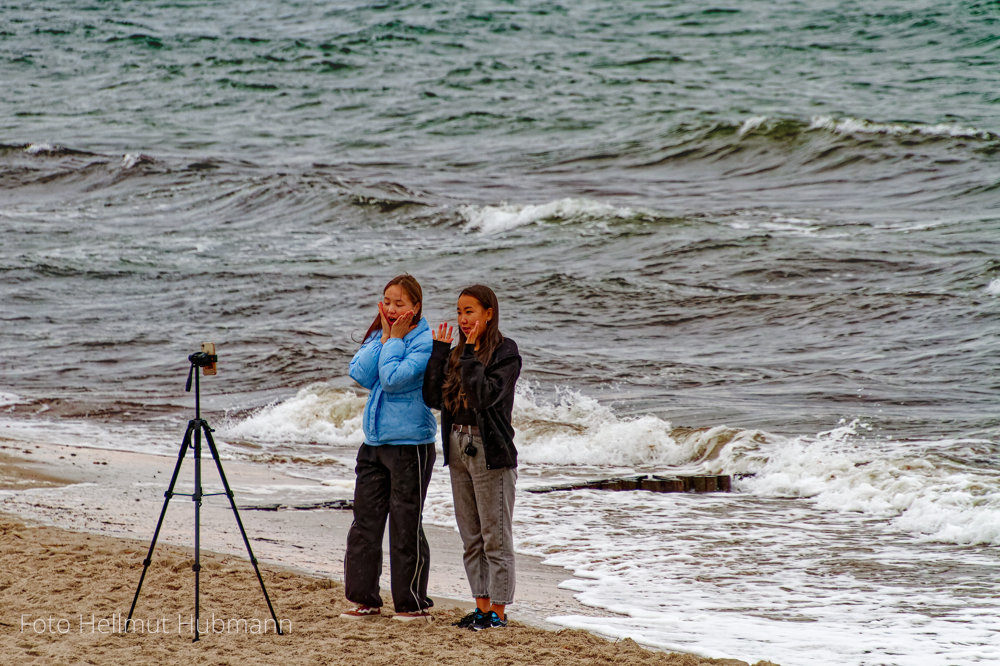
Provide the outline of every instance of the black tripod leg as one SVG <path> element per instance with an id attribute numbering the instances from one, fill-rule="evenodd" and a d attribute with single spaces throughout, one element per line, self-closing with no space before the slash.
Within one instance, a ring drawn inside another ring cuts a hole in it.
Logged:
<path id="1" fill-rule="evenodd" d="M 197 427 L 195 421 L 191 421 L 188 425 L 168 489 L 164 493 L 165 497 L 159 518 L 149 548 L 146 558 L 143 562 L 144 565 L 124 628 L 126 633 L 131 625 L 131 620 L 143 582 L 151 560 L 162 524 L 166 513 L 168 504 L 173 495 L 173 490 L 177 480 L 185 454 L 190 446 L 192 433 Z"/>
<path id="2" fill-rule="evenodd" d="M 194 560 L 193 569 L 195 576 L 195 621 L 193 642 L 199 641 L 200 637 L 200 566 L 200 512 L 203 494 L 201 476 L 201 429 L 205 428 L 207 436 L 207 426 L 203 420 L 198 419 L 195 426 L 194 439 L 195 468 L 194 491 L 192 497 L 194 503 L 194 516 L 195 520 L 194 531 Z"/>
<path id="3" fill-rule="evenodd" d="M 210 429 L 203 420 L 202 425 L 205 431 L 205 437 L 216 465 L 222 482 L 244 542 L 251 562 L 254 568 L 269 610 L 275 625 L 277 634 L 281 635 L 283 633 L 265 586 L 257 561 L 254 555 L 235 502 L 233 493 L 230 488 Z"/>

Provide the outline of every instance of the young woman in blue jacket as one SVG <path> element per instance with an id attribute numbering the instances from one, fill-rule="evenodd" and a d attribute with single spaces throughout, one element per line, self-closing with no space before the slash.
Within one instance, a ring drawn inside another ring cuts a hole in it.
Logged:
<path id="1" fill-rule="evenodd" d="M 357 456 L 353 523 L 348 533 L 344 569 L 345 595 L 357 607 L 340 615 L 349 619 L 377 617 L 382 605 L 379 583 L 382 567 L 382 542 L 387 518 L 389 518 L 391 592 L 397 620 L 431 619 L 428 610 L 434 603 L 427 595 L 429 547 L 422 528 L 422 510 L 435 459 L 436 420 L 422 398 L 423 378 L 433 343 L 430 328 L 421 314 L 422 292 L 417 280 L 406 274 L 393 278 L 385 287 L 376 318 L 367 331 L 362 345 L 350 363 L 350 376 L 369 391 L 363 417 L 364 441 Z"/>
<path id="2" fill-rule="evenodd" d="M 488 286 L 474 285 L 462 290 L 457 303 L 458 342 L 451 348 L 453 328 L 444 322 L 434 334 L 433 351 L 426 371 L 423 390 L 425 403 L 441 410 L 442 438 L 445 464 L 449 466 L 456 520 L 463 543 L 465 569 L 477 608 L 456 624 L 476 631 L 506 626 L 506 606 L 514 600 L 515 572 L 512 526 L 517 460 L 511 417 L 516 385 L 522 363 L 516 342 L 499 331 L 499 307 L 495 293 Z"/>

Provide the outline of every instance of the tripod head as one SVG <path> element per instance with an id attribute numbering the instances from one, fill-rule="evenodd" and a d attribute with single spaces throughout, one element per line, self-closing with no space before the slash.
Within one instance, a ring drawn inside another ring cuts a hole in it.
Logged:
<path id="1" fill-rule="evenodd" d="M 186 392 L 191 392 L 192 378 L 195 378 L 195 368 L 199 367 L 203 368 L 204 375 L 213 375 L 217 374 L 217 365 L 218 357 L 215 352 L 215 343 L 206 342 L 202 344 L 202 351 L 189 355 L 188 359 L 191 364 L 188 375 L 186 385 Z"/>
<path id="2" fill-rule="evenodd" d="M 218 359 L 217 355 L 210 355 L 204 352 L 196 352 L 188 356 L 190 362 L 197 367 L 209 367 L 216 363 Z M 204 374 L 210 374 L 208 371 Z"/>

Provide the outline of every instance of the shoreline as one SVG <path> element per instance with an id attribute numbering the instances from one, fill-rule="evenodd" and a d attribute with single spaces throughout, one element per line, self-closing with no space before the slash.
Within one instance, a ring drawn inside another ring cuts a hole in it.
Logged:
<path id="1" fill-rule="evenodd" d="M 176 461 L 175 456 L 34 442 L 16 442 L 0 439 L 0 490 L 29 491 L 19 496 L 0 496 L 0 511 L 15 515 L 21 520 L 71 530 L 144 541 L 148 550 Z M 253 487 L 277 484 L 290 489 L 331 491 L 314 482 L 245 462 L 226 460 L 222 463 L 256 559 L 311 576 L 328 577 L 342 583 L 342 563 L 352 511 L 332 509 L 300 510 L 253 510 L 251 506 L 273 504 L 273 496 L 254 495 Z M 510 613 L 549 630 L 562 628 L 546 620 L 551 615 L 608 615 L 604 612 L 583 605 L 559 585 L 573 575 L 564 569 L 542 563 L 541 558 L 518 553 L 519 598 Z M 424 528 L 431 546 L 430 597 L 464 607 L 472 607 L 462 561 L 462 547 L 457 530 L 427 523 Z M 221 488 L 213 461 L 202 457 L 203 484 L 206 495 L 201 510 L 201 551 L 249 557 L 228 501 L 207 494 Z M 180 495 L 190 478 L 179 479 L 156 543 L 193 548 L 193 514 L 190 497 Z M 382 588 L 388 589 L 388 556 L 383 565 Z M 186 458 L 180 476 L 191 476 L 193 463 Z M 383 552 L 388 553 L 388 537 L 386 533 Z"/>
<path id="2" fill-rule="evenodd" d="M 436 621 L 414 632 L 408 623 L 390 622 L 392 604 L 387 592 L 387 561 L 383 575 L 383 617 L 370 621 L 341 621 L 338 614 L 351 606 L 343 596 L 341 563 L 351 512 L 336 509 L 275 511 L 248 510 L 246 499 L 254 484 L 315 485 L 311 482 L 251 464 L 224 460 L 226 474 L 278 620 L 288 619 L 292 630 L 277 635 L 229 503 L 204 501 L 201 512 L 201 613 L 197 627 L 207 633 L 194 646 L 222 640 L 228 660 L 257 664 L 249 655 L 261 655 L 270 664 L 279 653 L 261 650 L 260 641 L 298 646 L 304 632 L 311 647 L 353 635 L 359 651 L 342 650 L 344 662 L 316 653 L 315 663 L 468 663 L 470 649 L 512 649 L 508 663 L 614 663 L 627 656 L 628 663 L 745 665 L 734 659 L 715 659 L 645 648 L 628 639 L 613 642 L 596 634 L 559 627 L 545 619 L 555 615 L 609 615 L 583 605 L 559 585 L 572 574 L 530 556 L 518 554 L 519 599 L 511 608 L 509 629 L 486 637 L 449 626 L 474 605 L 467 592 L 458 532 L 434 525 L 424 526 L 433 551 L 430 587 Z M 98 650 L 103 664 L 147 659 L 147 650 L 204 657 L 189 641 L 176 641 L 181 634 L 194 635 L 192 510 L 173 506 L 191 499 L 172 497 L 133 616 L 144 631 L 120 633 L 134 596 L 176 457 L 0 438 L 0 547 L 0 568 L 8 577 L 0 587 L 0 601 L 5 609 L 0 633 L 17 635 L 11 649 L 0 648 L 0 658 L 22 661 L 33 653 L 46 654 L 46 660 L 66 658 L 58 650 Z M 437 637 L 417 651 L 424 659 L 407 662 L 407 652 L 380 661 L 364 644 L 387 637 L 400 651 L 413 648 L 405 637 L 429 632 Z M 202 462 L 206 494 L 217 475 L 210 457 Z M 563 650 L 517 646 L 521 639 L 544 646 L 557 638 L 568 646 Z M 460 646 L 456 655 L 439 640 Z M 29 566 L 28 576 L 8 574 Z M 497 659 L 495 651 L 482 656 Z M 142 643 L 142 636 L 157 646 Z"/>

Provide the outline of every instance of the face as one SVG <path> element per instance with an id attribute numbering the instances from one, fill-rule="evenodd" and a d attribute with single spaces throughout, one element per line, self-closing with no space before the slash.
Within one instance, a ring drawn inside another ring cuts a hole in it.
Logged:
<path id="1" fill-rule="evenodd" d="M 401 315 L 409 311 L 417 312 L 418 303 L 414 303 L 405 289 L 400 284 L 395 284 L 389 286 L 384 293 L 383 304 L 390 324 L 395 322 Z"/>
<path id="2" fill-rule="evenodd" d="M 459 327 L 467 336 L 475 324 L 479 321 L 479 332 L 481 333 L 486 330 L 486 325 L 493 317 L 493 309 L 484 307 L 474 296 L 464 294 L 458 298 L 457 315 L 457 319 Z"/>

